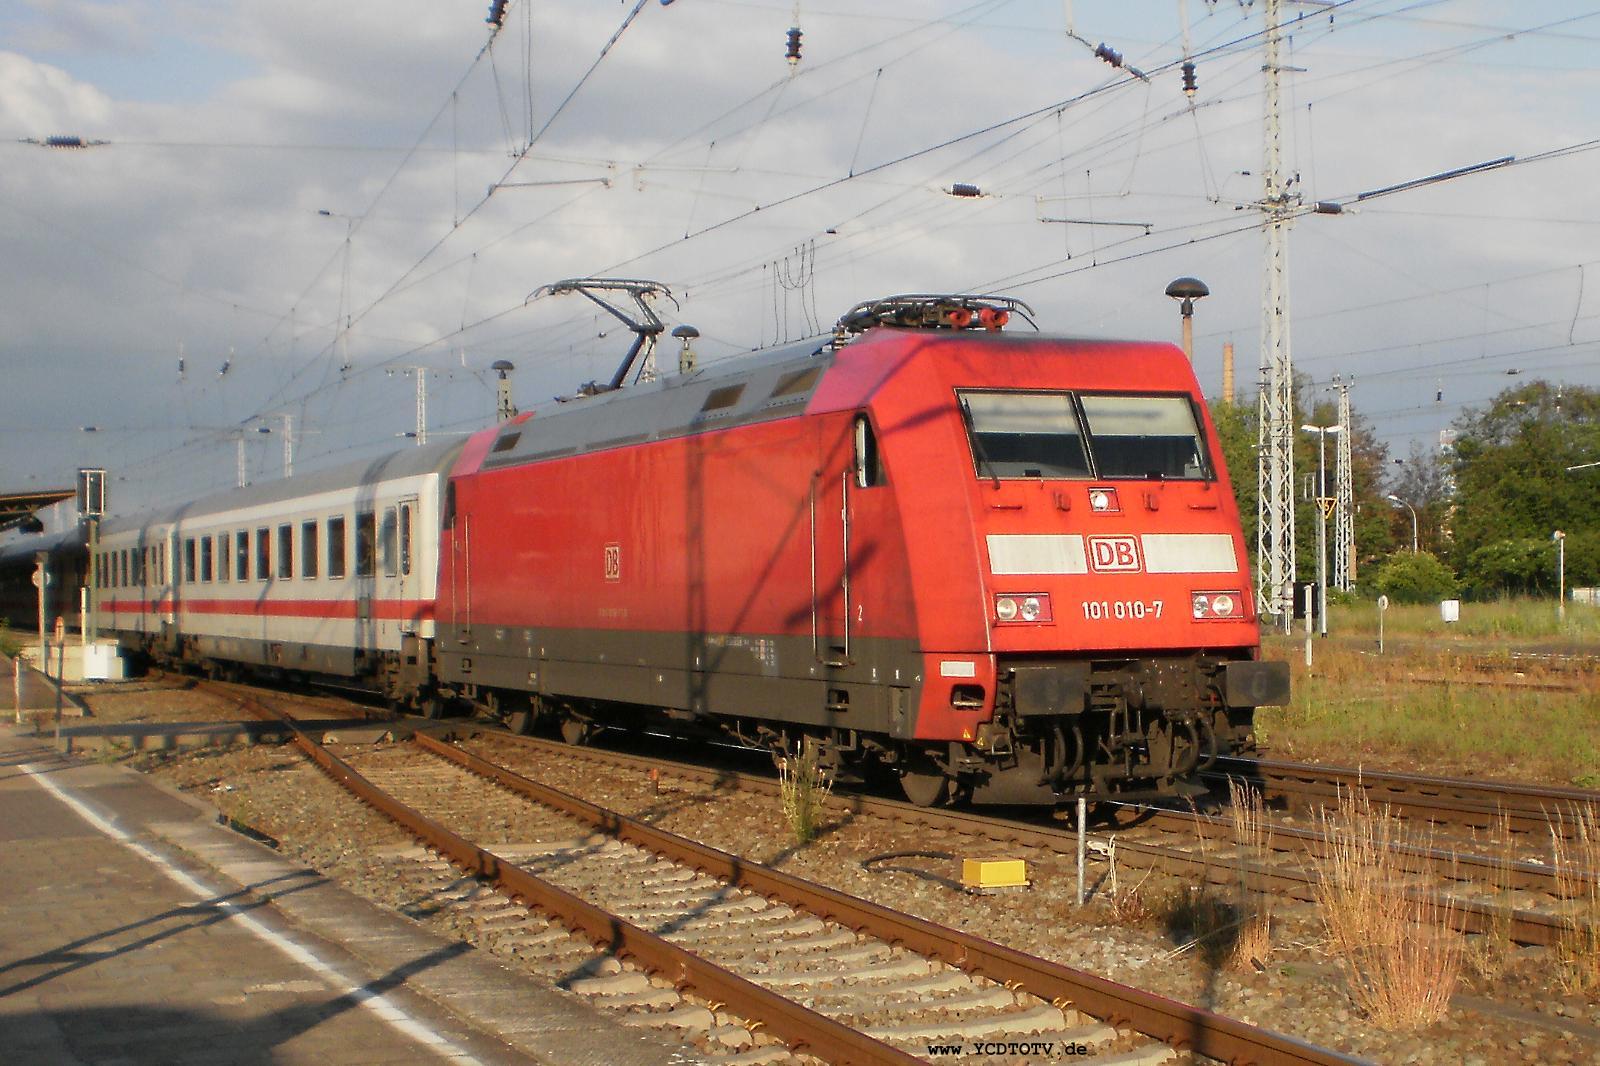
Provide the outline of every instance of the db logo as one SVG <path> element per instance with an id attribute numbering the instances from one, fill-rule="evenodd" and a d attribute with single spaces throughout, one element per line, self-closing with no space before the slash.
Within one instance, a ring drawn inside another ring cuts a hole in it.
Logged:
<path id="1" fill-rule="evenodd" d="M 1089 559 L 1091 567 L 1098 572 L 1132 572 L 1141 570 L 1136 539 L 1130 536 L 1088 537 Z"/>
<path id="2" fill-rule="evenodd" d="M 604 546 L 604 579 L 608 582 L 619 582 L 621 577 L 621 543 L 609 543 Z"/>

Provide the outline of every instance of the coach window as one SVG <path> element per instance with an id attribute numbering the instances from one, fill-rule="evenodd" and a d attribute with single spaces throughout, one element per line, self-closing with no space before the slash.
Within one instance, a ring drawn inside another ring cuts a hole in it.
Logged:
<path id="1" fill-rule="evenodd" d="M 277 527 L 277 578 L 286 580 L 294 578 L 293 553 L 293 529 L 292 525 L 284 524 Z"/>
<path id="2" fill-rule="evenodd" d="M 267 581 L 271 578 L 270 539 L 270 530 L 266 527 L 258 527 L 255 532 L 255 576 L 257 581 Z"/>
<path id="3" fill-rule="evenodd" d="M 191 585 L 196 579 L 196 546 L 194 538 L 185 538 L 184 543 L 183 570 L 183 582 Z"/>
<path id="4" fill-rule="evenodd" d="M 131 555 L 131 564 L 132 568 L 130 576 L 131 584 L 136 588 L 142 586 L 144 582 L 145 556 L 146 548 L 134 548 Z"/>
<path id="5" fill-rule="evenodd" d="M 375 572 L 376 518 L 375 512 L 359 512 L 356 517 L 356 532 L 355 541 L 356 563 L 355 572 L 357 577 L 373 577 Z"/>
<path id="6" fill-rule="evenodd" d="M 329 578 L 340 579 L 346 577 L 346 518 L 342 515 L 328 517 L 327 523 L 327 573 Z"/>
<path id="7" fill-rule="evenodd" d="M 403 575 L 410 575 L 412 568 L 412 534 L 413 506 L 409 503 L 402 503 L 399 508 L 399 560 L 400 570 Z"/>
<path id="8" fill-rule="evenodd" d="M 225 532 L 216 535 L 215 540 L 217 580 L 221 582 L 227 582 L 231 580 L 230 567 L 231 556 L 230 545 L 230 534 Z"/>
<path id="9" fill-rule="evenodd" d="M 208 535 L 200 538 L 200 580 L 204 583 L 210 583 L 213 579 L 213 538 Z"/>
<path id="10" fill-rule="evenodd" d="M 316 578 L 318 574 L 318 523 L 314 520 L 303 522 L 301 526 L 301 577 L 306 578 Z"/>
<path id="11" fill-rule="evenodd" d="M 234 568 L 238 581 L 248 581 L 250 576 L 250 560 L 249 537 L 248 531 L 238 530 L 233 534 L 234 546 Z"/>
<path id="12" fill-rule="evenodd" d="M 390 577 L 397 576 L 397 513 L 394 507 L 384 509 L 379 539 L 381 561 L 384 575 Z"/>

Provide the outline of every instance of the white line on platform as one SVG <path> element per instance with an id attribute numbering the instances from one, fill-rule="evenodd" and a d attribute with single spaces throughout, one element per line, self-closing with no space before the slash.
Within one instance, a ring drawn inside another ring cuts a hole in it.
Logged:
<path id="1" fill-rule="evenodd" d="M 398 1031 L 461 1066 L 484 1066 L 481 1062 L 452 1041 L 413 1019 L 384 995 L 352 981 L 308 948 L 269 927 L 233 904 L 219 898 L 222 894 L 212 889 L 133 837 L 84 801 L 42 774 L 30 764 L 21 764 L 20 769 L 96 829 L 134 852 L 159 869 L 170 879 L 200 899 L 210 902 L 258 938 L 267 942 L 292 959 L 324 978 L 335 991 L 350 998 Z"/>

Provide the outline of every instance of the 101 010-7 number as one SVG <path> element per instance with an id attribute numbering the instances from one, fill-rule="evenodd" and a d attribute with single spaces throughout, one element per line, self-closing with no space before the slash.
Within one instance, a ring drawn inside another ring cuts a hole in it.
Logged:
<path id="1" fill-rule="evenodd" d="M 1137 600 L 1112 600 L 1110 601 L 1083 601 L 1082 605 L 1085 619 L 1090 621 L 1161 619 L 1164 601 L 1158 600 L 1149 601 Z"/>

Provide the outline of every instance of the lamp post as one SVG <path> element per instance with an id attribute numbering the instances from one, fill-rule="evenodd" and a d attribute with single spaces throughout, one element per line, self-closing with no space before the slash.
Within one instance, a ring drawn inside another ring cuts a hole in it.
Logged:
<path id="1" fill-rule="evenodd" d="M 1337 435 L 1343 427 L 1336 425 L 1326 427 L 1306 424 L 1300 427 L 1302 431 L 1318 433 L 1319 443 L 1318 491 L 1316 502 L 1318 519 L 1318 555 L 1317 574 L 1318 596 L 1316 607 L 1319 634 L 1325 637 L 1327 633 L 1326 602 L 1327 578 L 1326 539 L 1328 510 L 1326 501 L 1326 439 L 1328 435 Z"/>
<path id="2" fill-rule="evenodd" d="M 490 365 L 498 376 L 497 387 L 497 421 L 505 422 L 516 416 L 518 412 L 512 400 L 510 381 L 508 375 L 516 369 L 509 360 L 501 359 Z"/>
<path id="3" fill-rule="evenodd" d="M 1180 301 L 1180 311 L 1182 318 L 1182 346 L 1186 356 L 1192 364 L 1193 360 L 1193 328 L 1192 319 L 1195 300 L 1201 299 L 1209 295 L 1209 288 L 1199 279 L 1191 277 L 1180 277 L 1169 284 L 1165 291 L 1165 295 Z"/>
<path id="4" fill-rule="evenodd" d="M 1562 530 L 1557 530 L 1552 533 L 1552 538 L 1557 544 L 1558 599 L 1558 622 L 1564 622 L 1565 614 L 1564 571 L 1564 543 L 1566 535 Z"/>
<path id="5" fill-rule="evenodd" d="M 1394 494 L 1388 494 L 1385 499 L 1403 505 L 1410 513 L 1413 528 L 1412 547 L 1412 553 L 1416 555 L 1419 551 L 1418 530 L 1418 519 L 1416 510 L 1411 504 Z"/>

